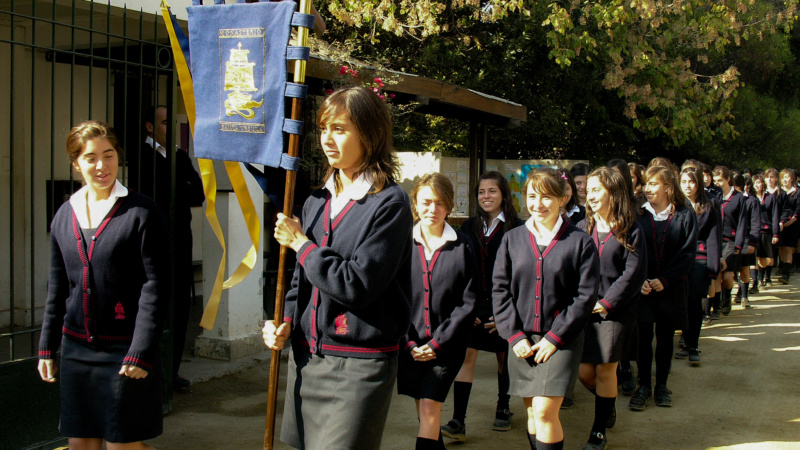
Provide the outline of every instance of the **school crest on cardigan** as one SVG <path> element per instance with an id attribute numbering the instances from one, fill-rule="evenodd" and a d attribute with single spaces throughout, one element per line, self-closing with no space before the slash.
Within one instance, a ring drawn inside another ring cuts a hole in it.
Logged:
<path id="1" fill-rule="evenodd" d="M 120 320 L 124 320 L 125 318 L 125 313 L 124 308 L 121 302 L 118 301 L 118 302 L 115 307 L 115 319 Z"/>
<path id="2" fill-rule="evenodd" d="M 336 335 L 337 334 L 343 335 L 348 333 L 348 329 L 347 318 L 342 312 L 335 320 Z"/>

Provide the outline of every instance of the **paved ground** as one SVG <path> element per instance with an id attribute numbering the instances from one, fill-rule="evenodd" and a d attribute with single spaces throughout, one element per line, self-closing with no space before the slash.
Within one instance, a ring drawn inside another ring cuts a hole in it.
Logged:
<path id="1" fill-rule="evenodd" d="M 798 274 L 790 285 L 770 288 L 759 295 L 751 296 L 752 310 L 735 307 L 731 315 L 704 329 L 701 336 L 702 365 L 691 368 L 685 361 L 675 360 L 669 384 L 673 392 L 673 408 L 659 408 L 650 403 L 645 412 L 633 412 L 627 409 L 628 397 L 620 396 L 617 403 L 619 414 L 617 426 L 608 433 L 610 449 L 664 448 L 668 449 L 743 448 L 763 448 L 800 449 L 800 278 Z M 164 418 L 165 434 L 149 443 L 160 449 L 261 449 L 265 427 L 266 389 L 269 365 L 267 353 L 238 362 L 235 366 L 189 358 L 181 371 L 195 382 L 192 393 L 175 395 L 174 411 Z M 506 433 L 490 430 L 496 395 L 495 361 L 491 355 L 481 353 L 467 421 L 467 443 L 446 443 L 449 449 L 526 449 L 524 408 L 520 399 L 512 399 L 514 429 Z M 395 396 L 383 441 L 385 449 L 413 449 L 417 426 L 413 402 L 410 398 Z M 594 403 L 587 391 L 579 386 L 576 390 L 575 408 L 561 412 L 568 449 L 581 449 L 590 430 Z M 453 403 L 447 402 L 443 416 L 449 419 Z M 278 410 L 282 411 L 283 387 L 282 382 Z M 275 449 L 289 448 L 276 441 Z M 224 377 L 200 382 L 225 373 Z"/>

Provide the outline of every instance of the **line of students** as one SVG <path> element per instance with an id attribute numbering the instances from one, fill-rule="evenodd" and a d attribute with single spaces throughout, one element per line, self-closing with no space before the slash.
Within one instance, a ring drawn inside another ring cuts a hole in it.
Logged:
<path id="1" fill-rule="evenodd" d="M 297 448 L 379 448 L 395 381 L 399 392 L 414 398 L 420 423 L 416 448 L 444 448 L 442 436 L 464 440 L 466 411 L 478 349 L 498 355 L 498 399 L 495 429 L 510 429 L 509 394 L 522 397 L 526 407 L 528 440 L 533 449 L 563 449 L 564 437 L 559 417 L 562 401 L 577 377 L 595 396 L 595 416 L 586 449 L 606 448 L 606 430 L 614 425 L 618 362 L 636 359 L 639 385 L 628 407 L 642 411 L 654 395 L 657 406 L 672 406 L 668 383 L 675 330 L 686 331 L 686 356 L 697 363 L 702 300 L 715 290 L 711 282 L 722 269 L 726 289 L 722 306 L 726 308 L 741 249 L 757 245 L 759 237 L 746 236 L 740 218 L 746 204 L 730 184 L 728 169 L 718 167 L 713 174 L 722 191 L 719 207 L 704 196 L 705 168 L 677 172 L 668 160 L 657 157 L 644 173 L 619 161 L 581 176 L 580 188 L 568 174 L 547 168 L 530 172 L 522 190 L 530 219 L 522 223 L 513 211 L 508 184 L 500 173 L 484 173 L 476 190 L 481 212 L 456 231 L 445 222 L 453 206 L 453 186 L 439 173 L 422 177 L 408 197 L 397 185 L 396 161 L 391 149 L 391 123 L 386 106 L 366 89 L 350 86 L 330 95 L 320 109 L 321 145 L 331 166 L 325 187 L 314 192 L 303 207 L 303 221 L 279 215 L 274 237 L 298 253 L 297 266 L 286 300 L 286 316 L 279 327 L 269 320 L 262 331 L 266 345 L 278 351 L 290 337 L 293 341 L 281 439 Z M 454 419 L 441 427 L 442 404 L 454 383 Z M 574 225 L 567 213 L 584 214 L 570 203 L 582 194 L 586 197 L 585 218 Z M 797 219 L 796 211 L 784 216 L 781 240 Z M 796 207 L 797 190 L 792 187 L 786 197 Z M 637 198 L 635 186 L 643 185 L 644 199 Z M 653 359 L 656 367 L 654 389 L 651 377 Z M 788 176 L 784 185 L 797 182 Z"/>

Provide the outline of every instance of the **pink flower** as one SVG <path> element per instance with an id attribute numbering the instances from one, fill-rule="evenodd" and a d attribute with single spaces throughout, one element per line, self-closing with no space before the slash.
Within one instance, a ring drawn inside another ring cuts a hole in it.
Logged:
<path id="1" fill-rule="evenodd" d="M 331 89 L 326 89 L 325 93 L 327 94 L 325 95 L 329 95 L 333 93 L 334 91 Z"/>
<path id="2" fill-rule="evenodd" d="M 350 75 L 351 74 L 353 78 L 356 78 L 358 75 L 356 71 L 351 69 L 350 71 Z"/>
<path id="3" fill-rule="evenodd" d="M 378 95 L 381 100 L 384 100 L 385 98 L 385 96 L 381 94 Z"/>
<path id="4" fill-rule="evenodd" d="M 345 66 L 341 66 L 340 71 L 340 75 L 343 75 L 347 73 L 349 69 Z"/>
<path id="5" fill-rule="evenodd" d="M 380 92 L 378 91 L 380 90 L 376 87 L 373 87 L 371 90 L 376 93 Z"/>
<path id="6" fill-rule="evenodd" d="M 381 78 L 377 77 L 375 79 L 374 77 L 374 82 L 379 84 L 383 83 L 382 82 Z"/>
<path id="7" fill-rule="evenodd" d="M 389 94 L 389 98 L 392 99 L 396 98 L 395 97 L 395 94 Z"/>

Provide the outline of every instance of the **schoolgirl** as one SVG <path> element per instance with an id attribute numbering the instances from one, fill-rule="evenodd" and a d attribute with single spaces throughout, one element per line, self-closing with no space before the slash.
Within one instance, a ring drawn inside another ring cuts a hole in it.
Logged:
<path id="1" fill-rule="evenodd" d="M 721 190 L 722 196 L 720 210 L 722 221 L 722 256 L 725 260 L 722 269 L 722 287 L 719 310 L 724 315 L 730 314 L 732 301 L 731 295 L 734 279 L 734 274 L 740 270 L 740 257 L 744 246 L 748 244 L 747 221 L 744 216 L 746 212 L 746 201 L 743 195 L 735 190 L 731 184 L 733 173 L 725 166 L 718 166 L 713 169 L 714 182 Z"/>
<path id="2" fill-rule="evenodd" d="M 761 224 L 759 236 L 759 241 L 756 249 L 757 271 L 757 275 L 753 287 L 749 292 L 754 294 L 759 292 L 759 285 L 763 288 L 766 282 L 765 277 L 767 270 L 771 268 L 774 264 L 775 258 L 774 246 L 778 243 L 780 232 L 780 215 L 781 211 L 778 207 L 778 198 L 775 192 L 769 192 L 764 176 L 760 174 L 753 175 L 753 185 L 755 196 L 759 202 L 760 220 Z"/>
<path id="3" fill-rule="evenodd" d="M 465 357 L 468 336 L 473 320 L 472 312 L 476 300 L 480 281 L 477 276 L 476 259 L 465 235 L 455 231 L 446 221 L 454 203 L 453 187 L 448 178 L 438 173 L 424 175 L 411 191 L 412 212 L 417 222 L 413 230 L 415 254 L 412 260 L 412 324 L 402 342 L 403 348 L 399 359 L 398 378 L 398 393 L 415 398 L 420 426 L 416 443 L 416 449 L 445 449 L 441 437 L 441 407 Z"/>
<path id="4" fill-rule="evenodd" d="M 637 363 L 639 387 L 629 402 L 629 408 L 636 411 L 644 410 L 649 400 L 654 397 L 656 405 L 666 407 L 672 406 L 671 392 L 667 386 L 673 352 L 673 338 L 675 329 L 686 329 L 687 315 L 687 276 L 695 259 L 697 244 L 696 216 L 686 204 L 686 200 L 670 168 L 654 166 L 645 172 L 645 191 L 648 201 L 640 210 L 637 219 L 643 230 L 648 250 L 648 268 L 647 279 L 640 290 L 644 296 L 637 304 L 637 314 L 639 338 Z M 654 391 L 651 386 L 651 372 L 654 356 L 652 346 L 654 336 L 656 340 L 655 358 L 656 372 L 656 384 Z"/>
<path id="5" fill-rule="evenodd" d="M 141 441 L 157 437 L 162 431 L 162 378 L 159 345 L 169 302 L 165 287 L 169 269 L 166 263 L 166 227 L 157 206 L 150 198 L 127 189 L 117 179 L 122 147 L 111 125 L 96 121 L 86 121 L 72 128 L 67 137 L 66 148 L 71 165 L 83 178 L 85 185 L 60 207 L 51 224 L 51 268 L 39 347 L 39 374 L 45 382 L 56 383 L 55 353 L 61 348 L 60 381 L 61 408 L 59 430 L 68 440 L 70 448 L 101 450 L 103 443 L 108 450 L 153 449 Z"/>
<path id="6" fill-rule="evenodd" d="M 413 223 L 408 197 L 396 183 L 397 161 L 391 147 L 391 119 L 387 106 L 372 92 L 362 87 L 345 87 L 328 96 L 318 112 L 322 148 L 330 165 L 325 186 L 313 192 L 304 204 L 302 222 L 279 214 L 275 230 L 276 241 L 296 251 L 298 256 L 291 287 L 286 296 L 285 318 L 277 330 L 272 321 L 267 321 L 262 332 L 266 345 L 273 350 L 280 350 L 290 336 L 292 340 L 281 439 L 295 448 L 379 448 L 396 378 L 399 343 L 410 326 L 412 230 Z"/>
<path id="7" fill-rule="evenodd" d="M 755 256 L 756 248 L 758 244 L 761 224 L 760 204 L 753 191 L 753 184 L 750 178 L 737 173 L 733 179 L 735 189 L 744 196 L 744 211 L 741 219 L 746 223 L 744 228 L 746 233 L 745 244 L 741 255 L 738 288 L 735 302 L 741 304 L 744 309 L 750 308 L 749 299 L 749 284 L 751 277 L 751 266 L 755 266 L 756 262 Z"/>
<path id="8" fill-rule="evenodd" d="M 699 353 L 699 338 L 703 322 L 710 322 L 710 299 L 714 294 L 714 287 L 712 283 L 719 274 L 721 262 L 721 233 L 719 225 L 719 216 L 714 205 L 708 198 L 702 183 L 702 173 L 693 167 L 687 167 L 681 171 L 680 186 L 681 190 L 691 204 L 696 216 L 697 226 L 697 250 L 695 260 L 691 267 L 688 277 L 687 315 L 688 327 L 684 329 L 683 335 L 685 347 L 674 356 L 678 359 L 688 359 L 690 364 L 698 365 L 701 360 Z"/>
<path id="9" fill-rule="evenodd" d="M 721 188 L 714 183 L 714 179 L 713 170 L 711 166 L 707 164 L 703 164 L 703 169 L 702 167 L 703 175 L 704 185 L 708 198 L 721 203 L 722 199 L 722 193 Z"/>
<path id="10" fill-rule="evenodd" d="M 567 182 L 567 192 L 568 200 L 562 211 L 570 223 L 577 224 L 585 218 L 586 212 L 586 208 L 580 202 L 580 198 L 578 194 L 578 189 L 571 171 L 560 169 L 561 177 Z M 584 204 L 585 202 L 585 195 L 584 197 Z"/>
<path id="11" fill-rule="evenodd" d="M 575 186 L 576 201 L 578 205 L 585 208 L 586 202 L 586 180 L 588 175 L 591 171 L 591 167 L 586 163 L 575 163 L 570 169 L 570 173 L 574 182 Z"/>
<path id="12" fill-rule="evenodd" d="M 523 226 L 508 232 L 501 243 L 494 270 L 492 296 L 498 333 L 509 342 L 515 357 L 508 360 L 511 379 L 511 394 L 523 397 L 528 415 L 528 437 L 531 448 L 544 449 L 561 449 L 565 440 L 559 417 L 560 405 L 570 383 L 576 378 L 583 346 L 583 329 L 597 301 L 598 259 L 596 247 L 589 236 L 562 218 L 560 212 L 569 199 L 562 173 L 551 169 L 539 169 L 530 172 L 523 191 L 531 217 Z"/>
<path id="13" fill-rule="evenodd" d="M 786 168 L 780 171 L 780 180 L 782 189 L 786 194 L 781 217 L 782 230 L 780 237 L 780 258 L 781 276 L 779 280 L 780 284 L 788 284 L 792 270 L 793 254 L 797 245 L 800 234 L 800 227 L 796 223 L 800 214 L 800 198 L 797 187 L 797 177 L 795 171 L 789 168 Z"/>
<path id="14" fill-rule="evenodd" d="M 610 168 L 598 168 L 587 177 L 587 217 L 579 226 L 591 236 L 598 250 L 600 265 L 598 295 L 589 321 L 586 325 L 584 347 L 579 372 L 579 377 L 584 386 L 595 395 L 595 415 L 589 439 L 585 449 L 602 449 L 607 445 L 606 428 L 614 425 L 616 413 L 615 404 L 617 393 L 617 363 L 626 356 L 636 322 L 635 303 L 647 274 L 645 239 L 637 222 L 633 205 L 630 200 L 630 188 L 620 173 Z"/>
<path id="15" fill-rule="evenodd" d="M 467 236 L 478 259 L 479 279 L 478 289 L 479 293 L 475 308 L 475 322 L 470 334 L 465 359 L 453 385 L 454 406 L 452 419 L 442 427 L 442 434 L 446 437 L 462 441 L 466 441 L 465 420 L 473 381 L 475 366 L 479 350 L 490 352 L 496 355 L 497 365 L 498 397 L 494 422 L 492 428 L 497 431 L 507 431 L 511 429 L 511 415 L 509 407 L 509 379 L 506 360 L 508 347 L 508 343 L 497 334 L 491 300 L 492 274 L 498 249 L 505 233 L 514 228 L 523 224 L 511 203 L 511 192 L 507 179 L 497 171 L 488 171 L 481 176 L 475 190 L 476 199 L 479 207 L 477 217 L 469 218 L 462 224 L 461 229 Z"/>
<path id="16" fill-rule="evenodd" d="M 773 245 L 773 254 L 775 258 L 775 264 L 778 264 L 780 240 L 780 233 L 783 229 L 783 224 L 782 222 L 784 206 L 787 200 L 785 192 L 781 189 L 779 180 L 780 176 L 780 172 L 775 168 L 768 168 L 765 172 L 765 180 L 768 193 L 775 196 L 775 200 L 779 214 L 779 231 L 778 242 Z M 772 286 L 773 284 L 771 277 L 772 267 L 767 267 L 765 275 L 765 286 Z"/>

